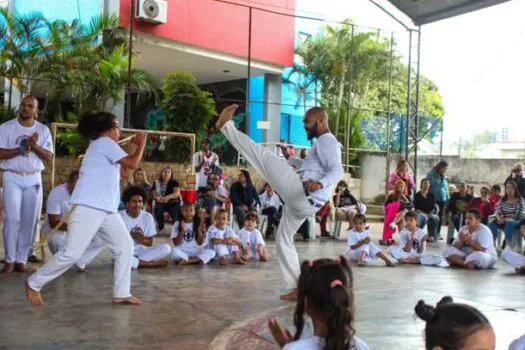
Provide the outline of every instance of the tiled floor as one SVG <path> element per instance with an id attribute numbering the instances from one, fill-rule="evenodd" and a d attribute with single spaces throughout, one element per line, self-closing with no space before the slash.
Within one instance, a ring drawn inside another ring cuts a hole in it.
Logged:
<path id="1" fill-rule="evenodd" d="M 266 263 L 251 263 L 246 266 L 234 266 L 220 267 L 214 264 L 208 266 L 170 267 L 165 269 L 133 272 L 133 292 L 144 300 L 144 305 L 136 307 L 111 306 L 111 264 L 108 252 L 104 252 L 89 268 L 89 273 L 81 274 L 72 270 L 46 287 L 43 292 L 46 303 L 44 307 L 30 307 L 25 300 L 22 286 L 25 275 L 0 276 L 0 349 L 209 349 L 277 349 L 265 325 L 268 316 L 278 316 L 285 325 L 291 326 L 292 305 L 279 301 L 277 296 L 283 291 L 276 259 Z M 499 261 L 496 269 L 488 271 L 467 271 L 454 269 L 411 266 L 385 268 L 377 261 L 367 268 L 354 268 L 357 312 L 357 335 L 363 339 L 374 349 L 421 349 L 423 323 L 414 318 L 413 307 L 420 298 L 433 303 L 446 294 L 480 308 L 489 318 L 496 329 L 498 349 L 506 349 L 511 340 L 525 333 L 525 277 L 516 276 L 506 264 Z M 339 254 L 346 249 L 344 241 L 296 242 L 301 258 L 308 259 Z M 431 250 L 437 252 L 444 244 L 431 244 Z M 270 252 L 275 253 L 275 246 L 270 242 Z"/>

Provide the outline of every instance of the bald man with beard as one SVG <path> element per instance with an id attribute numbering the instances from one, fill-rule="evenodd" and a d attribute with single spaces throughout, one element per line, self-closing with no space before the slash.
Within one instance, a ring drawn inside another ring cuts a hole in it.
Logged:
<path id="1" fill-rule="evenodd" d="M 237 130 L 232 120 L 234 114 L 238 106 L 234 104 L 225 108 L 221 114 L 216 124 L 216 128 L 222 132 L 230 142 L 278 193 L 284 204 L 282 217 L 276 233 L 276 250 L 287 293 L 281 296 L 281 300 L 297 300 L 297 284 L 300 273 L 300 265 L 298 255 L 294 245 L 294 234 L 304 220 L 314 214 L 328 201 L 334 185 L 343 177 L 343 172 L 341 160 L 341 145 L 330 131 L 328 124 L 328 115 L 324 109 L 317 107 L 312 108 L 307 111 L 304 118 L 304 127 L 309 140 L 317 139 L 304 160 L 290 156 L 286 147 L 280 146 L 281 150 L 286 160 L 278 157 L 267 149 L 255 143 L 245 134 Z"/>

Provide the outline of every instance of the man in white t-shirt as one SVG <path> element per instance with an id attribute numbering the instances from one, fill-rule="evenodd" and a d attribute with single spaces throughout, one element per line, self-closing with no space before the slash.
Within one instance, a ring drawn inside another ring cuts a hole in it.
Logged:
<path id="1" fill-rule="evenodd" d="M 37 121 L 38 101 L 34 96 L 26 96 L 21 101 L 18 118 L 6 122 L 0 125 L 0 166 L 3 170 L 3 193 L 5 209 L 4 230 L 4 242 L 6 253 L 6 262 L 1 272 L 6 273 L 28 271 L 26 264 L 32 242 L 36 240 L 36 229 L 42 206 L 42 182 L 41 173 L 45 168 L 44 163 L 51 160 L 53 153 L 53 142 L 50 131 L 46 126 Z"/>
<path id="2" fill-rule="evenodd" d="M 196 189 L 201 189 L 205 187 L 208 183 L 208 179 L 209 175 L 213 172 L 214 167 L 219 166 L 219 162 L 218 155 L 210 150 L 211 144 L 209 139 L 204 139 L 201 144 L 202 149 L 198 152 L 193 155 L 193 165 L 195 168 L 196 174 Z"/>
<path id="3" fill-rule="evenodd" d="M 232 146 L 242 153 L 245 158 L 273 187 L 284 203 L 283 214 L 276 235 L 276 249 L 280 267 L 286 287 L 290 292 L 280 297 L 284 300 L 297 300 L 297 284 L 300 273 L 300 265 L 298 255 L 294 245 L 294 235 L 305 219 L 313 215 L 328 201 L 334 185 L 343 177 L 343 171 L 341 157 L 341 145 L 330 131 L 328 123 L 328 115 L 325 110 L 319 107 L 312 108 L 307 111 L 304 118 L 304 127 L 309 140 L 317 139 L 304 160 L 290 156 L 285 146 L 280 148 L 286 160 L 280 158 L 267 149 L 255 143 L 245 134 L 237 130 L 232 120 L 234 114 L 238 106 L 232 105 L 224 109 L 216 124 L 216 128 L 224 134 Z"/>
<path id="4" fill-rule="evenodd" d="M 444 250 L 442 254 L 449 264 L 453 266 L 463 267 L 469 269 L 488 269 L 493 267 L 497 260 L 497 254 L 494 245 L 492 233 L 488 227 L 481 223 L 482 217 L 482 212 L 478 209 L 469 209 L 466 213 L 465 225 L 460 229 L 458 238 L 454 242 L 454 246 Z"/>

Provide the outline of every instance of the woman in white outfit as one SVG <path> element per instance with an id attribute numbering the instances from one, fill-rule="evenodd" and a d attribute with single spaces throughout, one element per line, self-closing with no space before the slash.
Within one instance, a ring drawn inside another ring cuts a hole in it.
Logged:
<path id="1" fill-rule="evenodd" d="M 138 168 L 143 155 L 145 144 L 145 133 L 139 133 L 132 139 L 129 156 L 119 145 L 120 131 L 117 118 L 113 114 L 106 112 L 95 112 L 82 115 L 77 131 L 90 141 L 80 171 L 80 176 L 71 198 L 71 204 L 75 206 L 68 222 L 68 237 L 65 250 L 57 253 L 35 273 L 29 277 L 25 284 L 27 298 L 34 305 L 43 305 L 43 300 L 39 292 L 43 286 L 63 274 L 78 260 L 96 235 L 111 248 L 114 261 L 114 273 L 113 304 L 142 304 L 141 300 L 130 294 L 130 279 L 133 254 L 133 242 L 118 211 L 120 200 L 120 174 L 121 166 L 130 169 Z"/>
<path id="2" fill-rule="evenodd" d="M 501 257 L 505 261 L 515 269 L 516 273 L 525 275 L 525 251 L 521 254 L 514 252 L 511 248 L 507 246 L 507 247 L 502 253 Z M 520 233 L 523 238 L 525 238 L 525 220 L 520 221 Z"/>

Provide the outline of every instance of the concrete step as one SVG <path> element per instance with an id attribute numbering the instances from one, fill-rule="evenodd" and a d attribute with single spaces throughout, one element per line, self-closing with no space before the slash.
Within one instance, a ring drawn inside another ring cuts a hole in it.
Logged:
<path id="1" fill-rule="evenodd" d="M 384 212 L 383 207 L 382 205 L 368 204 L 366 204 L 367 210 L 366 212 L 367 216 L 372 215 L 377 215 L 384 216 Z"/>
<path id="2" fill-rule="evenodd" d="M 369 215 L 367 210 L 366 218 L 368 223 L 372 222 L 377 223 L 382 223 L 384 218 L 384 215 L 370 214 Z"/>

